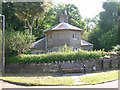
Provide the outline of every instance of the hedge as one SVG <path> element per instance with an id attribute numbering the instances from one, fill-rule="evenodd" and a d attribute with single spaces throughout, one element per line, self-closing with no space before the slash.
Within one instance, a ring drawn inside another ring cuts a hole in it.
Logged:
<path id="1" fill-rule="evenodd" d="M 9 63 L 27 63 L 34 62 L 38 63 L 36 62 L 44 63 L 48 63 L 58 61 L 67 61 L 82 60 L 86 60 L 84 59 L 89 60 L 87 59 L 91 60 L 89 59 L 94 59 L 102 57 L 104 53 L 102 52 L 104 51 L 79 51 L 75 52 L 56 52 L 44 54 L 26 54 L 28 55 L 24 54 L 16 56 L 12 56 L 8 58 L 6 58 L 6 62 Z"/>

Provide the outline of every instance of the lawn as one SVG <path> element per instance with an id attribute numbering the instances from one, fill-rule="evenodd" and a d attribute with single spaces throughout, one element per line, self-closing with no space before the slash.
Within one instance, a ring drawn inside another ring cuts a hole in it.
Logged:
<path id="1" fill-rule="evenodd" d="M 20 83 L 21 84 L 22 82 L 23 86 L 25 82 L 25 85 L 32 85 L 36 86 L 43 85 L 73 85 L 73 81 L 71 77 L 65 76 L 67 77 L 60 77 L 56 76 L 58 77 L 50 76 L 26 76 L 28 77 L 24 76 L 3 76 L 5 77 L 0 77 L 0 79 L 11 82 L 15 83 L 14 82 L 19 84 Z"/>
<path id="2" fill-rule="evenodd" d="M 33 86 L 31 85 L 37 86 L 48 85 L 52 86 L 53 85 L 62 85 L 73 86 L 73 85 L 75 86 L 73 78 L 70 76 L 62 76 L 46 75 L 40 75 L 36 74 L 38 75 L 21 74 L 8 74 L 2 77 L 0 77 L 1 80 L 9 81 L 10 82 L 20 84 L 22 83 L 22 85 L 26 85 Z M 86 84 L 95 84 L 109 81 L 118 79 L 118 70 L 111 70 L 113 71 L 101 72 L 97 73 L 87 74 L 80 76 L 80 78 L 79 78 L 81 82 L 84 82 Z M 80 83 L 79 85 L 81 85 Z"/>
<path id="3" fill-rule="evenodd" d="M 114 71 L 110 71 L 104 72 L 96 73 L 89 75 L 80 76 L 80 80 L 85 83 L 88 84 L 94 84 L 101 83 L 109 81 L 116 80 L 118 79 L 118 70 L 112 70 Z"/>

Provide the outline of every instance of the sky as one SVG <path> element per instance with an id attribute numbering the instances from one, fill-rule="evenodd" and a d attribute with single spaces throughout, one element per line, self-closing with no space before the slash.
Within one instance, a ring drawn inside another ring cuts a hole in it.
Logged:
<path id="1" fill-rule="evenodd" d="M 92 18 L 97 15 L 102 11 L 104 11 L 104 9 L 102 7 L 103 2 L 107 1 L 105 0 L 54 0 L 55 3 L 59 3 L 63 2 L 61 3 L 71 4 L 75 4 L 75 6 L 77 6 L 83 19 L 88 18 Z"/>

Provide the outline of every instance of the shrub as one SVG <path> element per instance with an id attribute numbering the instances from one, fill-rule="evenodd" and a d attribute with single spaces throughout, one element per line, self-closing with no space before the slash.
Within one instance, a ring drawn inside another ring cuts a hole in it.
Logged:
<path id="1" fill-rule="evenodd" d="M 59 50 L 57 51 L 62 52 L 71 52 L 72 50 L 70 47 L 65 44 L 63 47 L 59 48 Z"/>
<path id="2" fill-rule="evenodd" d="M 116 53 L 120 54 L 120 45 L 117 45 L 113 47 L 113 51 L 118 52 Z"/>
<path id="3" fill-rule="evenodd" d="M 30 55 L 31 54 L 25 55 L 27 54 L 22 54 L 17 56 L 13 56 L 9 58 L 6 58 L 6 62 L 9 63 L 23 63 L 38 62 L 42 62 L 40 63 L 46 62 L 44 63 L 59 61 L 70 61 L 79 60 L 90 59 L 94 59 L 102 57 L 103 53 L 103 51 L 84 51 L 80 50 L 76 52 L 58 52 L 52 53 L 42 54 L 38 54 L 34 55 L 36 54 Z"/>
<path id="4" fill-rule="evenodd" d="M 21 54 L 26 53 L 29 49 L 31 45 L 31 44 L 35 39 L 35 38 L 32 34 L 32 36 L 27 32 L 13 31 L 9 32 L 9 31 L 5 33 L 5 47 L 6 55 L 10 54 L 8 55 L 10 55 L 14 53 L 15 54 Z"/>

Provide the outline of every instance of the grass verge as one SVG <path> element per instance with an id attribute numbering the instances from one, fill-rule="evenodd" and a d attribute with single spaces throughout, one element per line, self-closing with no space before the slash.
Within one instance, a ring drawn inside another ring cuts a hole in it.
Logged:
<path id="1" fill-rule="evenodd" d="M 42 85 L 46 86 L 59 85 L 73 85 L 73 81 L 71 77 L 60 77 L 46 76 L 40 76 L 28 77 L 24 76 L 26 77 L 22 76 L 2 76 L 4 77 L 0 77 L 0 79 L 6 81 L 16 84 L 28 86 L 44 86 Z"/>
<path id="2" fill-rule="evenodd" d="M 80 76 L 80 80 L 85 83 L 88 84 L 96 84 L 110 81 L 115 80 L 119 79 L 118 78 L 118 70 L 112 70 L 114 71 L 101 72 L 88 75 Z"/>
<path id="3" fill-rule="evenodd" d="M 69 86 L 79 86 L 83 84 L 75 85 L 74 82 L 74 81 L 72 77 L 70 76 L 63 76 L 59 77 L 61 76 L 47 75 L 49 76 L 45 75 L 46 76 L 42 75 L 38 75 L 37 73 L 37 75 L 19 74 L 15 75 L 17 74 L 7 74 L 7 75 L 0 77 L 0 79 L 11 83 L 20 85 L 29 86 L 65 86 L 63 85 Z M 85 83 L 86 84 L 96 84 L 105 82 L 115 80 L 119 79 L 118 78 L 118 70 L 113 70 L 111 71 L 103 72 L 88 74 L 80 76 L 80 81 Z"/>

